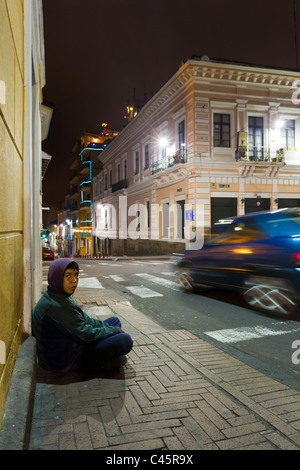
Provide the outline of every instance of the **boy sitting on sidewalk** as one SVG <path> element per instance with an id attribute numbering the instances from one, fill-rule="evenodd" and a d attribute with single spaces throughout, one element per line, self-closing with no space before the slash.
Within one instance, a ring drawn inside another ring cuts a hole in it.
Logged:
<path id="1" fill-rule="evenodd" d="M 37 339 L 37 352 L 39 364 L 43 369 L 61 372 L 79 370 L 83 371 L 101 369 L 110 369 L 122 367 L 126 362 L 125 355 L 131 351 L 133 344 L 132 338 L 121 329 L 121 321 L 116 317 L 111 317 L 103 321 L 89 317 L 75 302 L 72 298 L 78 283 L 79 268 L 77 263 L 66 258 L 60 258 L 51 264 L 48 273 L 48 288 L 34 308 L 32 314 L 32 335 Z"/>

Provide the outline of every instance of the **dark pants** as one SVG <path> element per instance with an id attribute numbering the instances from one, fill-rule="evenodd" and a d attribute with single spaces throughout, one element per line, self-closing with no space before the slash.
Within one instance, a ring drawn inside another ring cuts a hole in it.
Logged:
<path id="1" fill-rule="evenodd" d="M 107 335 L 100 340 L 92 345 L 87 347 L 85 352 L 80 362 L 79 368 L 84 370 L 101 368 L 102 367 L 109 368 L 110 364 L 114 364 L 113 360 L 114 360 L 129 353 L 133 346 L 133 341 L 130 335 L 126 333 L 113 333 Z M 111 326 L 121 327 L 121 321 L 116 317 L 111 317 L 103 321 Z"/>

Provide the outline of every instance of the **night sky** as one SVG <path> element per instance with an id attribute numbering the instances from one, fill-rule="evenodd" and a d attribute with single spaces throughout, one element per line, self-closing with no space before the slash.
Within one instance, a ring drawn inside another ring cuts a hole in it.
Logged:
<path id="1" fill-rule="evenodd" d="M 99 133 L 103 122 L 107 123 L 110 130 L 122 130 L 125 123 L 124 116 L 128 102 L 133 96 L 134 90 L 137 98 L 149 100 L 176 72 L 182 62 L 192 57 L 206 55 L 211 58 L 245 62 L 260 65 L 298 70 L 300 43 L 300 0 L 183 0 L 43 0 L 46 74 L 46 85 L 43 90 L 43 99 L 56 107 L 56 113 L 51 134 L 42 147 L 52 158 L 43 181 L 43 206 L 61 208 L 69 182 L 69 167 L 73 160 L 72 147 L 83 131 Z"/>

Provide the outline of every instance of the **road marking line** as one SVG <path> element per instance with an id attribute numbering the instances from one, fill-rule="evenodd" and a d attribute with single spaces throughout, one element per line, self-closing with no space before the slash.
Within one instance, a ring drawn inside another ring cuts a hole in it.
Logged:
<path id="1" fill-rule="evenodd" d="M 122 276 L 116 275 L 109 275 L 108 277 L 112 278 L 114 281 L 119 282 L 125 281 L 125 280 Z"/>
<path id="2" fill-rule="evenodd" d="M 145 287 L 137 286 L 126 286 L 126 290 L 127 289 L 133 293 L 133 294 L 138 296 L 142 298 L 157 297 L 163 296 L 163 294 L 161 294 Z"/>
<path id="3" fill-rule="evenodd" d="M 267 336 L 271 336 L 282 335 L 298 331 L 300 330 L 300 327 L 288 330 L 276 330 L 276 325 L 281 326 L 283 325 L 279 323 L 278 324 L 274 324 L 275 328 L 270 328 L 263 326 L 243 327 L 231 329 L 227 329 L 212 331 L 208 331 L 204 333 L 220 342 L 227 343 L 234 343 L 242 341 L 249 341 L 247 340 L 262 338 Z"/>
<path id="4" fill-rule="evenodd" d="M 178 287 L 177 283 L 173 281 L 159 277 L 154 276 L 147 273 L 136 273 L 135 275 L 143 278 L 144 279 L 159 285 L 165 287 L 178 291 L 180 290 Z"/>
<path id="5" fill-rule="evenodd" d="M 98 262 L 98 264 L 104 266 L 102 265 L 112 266 L 116 267 L 115 266 L 119 267 L 123 265 L 121 264 L 114 263 L 108 262 Z"/>
<path id="6" fill-rule="evenodd" d="M 104 288 L 97 278 L 95 277 L 91 277 L 87 278 L 83 278 L 85 279 L 80 278 L 78 283 L 78 287 L 93 288 Z"/>

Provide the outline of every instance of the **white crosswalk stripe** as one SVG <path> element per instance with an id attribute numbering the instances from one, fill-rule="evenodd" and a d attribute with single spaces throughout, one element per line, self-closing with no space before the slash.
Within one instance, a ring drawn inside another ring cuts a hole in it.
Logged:
<path id="1" fill-rule="evenodd" d="M 126 290 L 127 289 L 135 295 L 140 297 L 143 298 L 157 297 L 161 297 L 164 295 L 142 286 L 126 286 Z"/>
<path id="2" fill-rule="evenodd" d="M 113 280 L 117 282 L 122 282 L 127 280 L 123 278 L 125 277 L 123 277 L 118 275 L 109 275 L 111 276 L 107 276 L 109 277 L 113 279 Z"/>
<path id="3" fill-rule="evenodd" d="M 215 339 L 220 342 L 225 343 L 234 343 L 242 341 L 247 341 L 253 339 L 263 338 L 269 336 L 282 335 L 300 331 L 300 326 L 295 326 L 291 328 L 292 324 L 289 324 L 290 328 L 285 328 L 289 325 L 279 322 L 274 322 L 271 327 L 259 326 L 261 325 L 253 326 L 249 326 L 230 329 L 226 329 L 210 331 L 203 332 L 207 335 Z"/>
<path id="4" fill-rule="evenodd" d="M 134 275 L 141 277 L 146 280 L 154 283 L 164 287 L 170 288 L 170 289 L 178 291 L 179 289 L 177 283 L 173 281 L 159 277 L 151 275 L 147 273 L 137 273 Z"/>
<path id="5" fill-rule="evenodd" d="M 78 287 L 93 288 L 103 289 L 104 288 L 100 282 L 96 277 L 91 277 L 87 278 L 79 278 Z"/>

